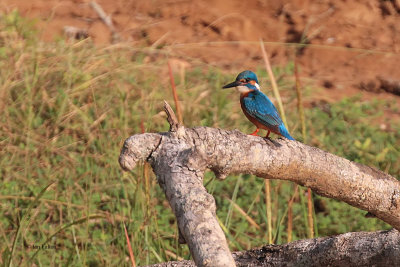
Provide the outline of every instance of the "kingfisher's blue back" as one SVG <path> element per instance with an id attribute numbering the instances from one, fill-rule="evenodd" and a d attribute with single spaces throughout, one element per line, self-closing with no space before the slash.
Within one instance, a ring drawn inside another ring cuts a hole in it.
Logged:
<path id="1" fill-rule="evenodd" d="M 289 133 L 284 124 L 276 108 L 270 100 L 260 89 L 256 75 L 250 71 L 244 71 L 238 75 L 235 81 L 223 87 L 226 88 L 236 87 L 240 93 L 240 101 L 242 109 L 247 118 L 257 127 L 256 131 L 251 135 L 257 135 L 260 128 L 268 131 L 266 138 L 268 137 L 270 132 L 283 136 L 290 140 L 295 140 Z"/>

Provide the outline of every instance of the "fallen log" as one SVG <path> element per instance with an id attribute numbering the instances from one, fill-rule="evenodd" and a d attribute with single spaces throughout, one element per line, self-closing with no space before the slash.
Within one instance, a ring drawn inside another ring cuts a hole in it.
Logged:
<path id="1" fill-rule="evenodd" d="M 150 163 L 177 219 L 179 230 L 189 247 L 194 260 L 197 266 L 235 266 L 235 262 L 230 252 L 224 235 L 215 216 L 216 209 L 215 201 L 203 186 L 203 175 L 206 170 L 211 169 L 220 180 L 233 173 L 246 173 L 269 179 L 289 180 L 312 189 L 317 194 L 343 201 L 351 205 L 367 211 L 400 231 L 400 182 L 393 177 L 373 168 L 356 163 L 302 143 L 285 139 L 274 140 L 246 135 L 236 130 L 232 131 L 205 127 L 187 128 L 179 124 L 170 106 L 165 102 L 165 107 L 170 125 L 170 132 L 138 134 L 130 137 L 124 143 L 119 160 L 121 167 L 126 170 L 132 170 L 140 159 Z"/>

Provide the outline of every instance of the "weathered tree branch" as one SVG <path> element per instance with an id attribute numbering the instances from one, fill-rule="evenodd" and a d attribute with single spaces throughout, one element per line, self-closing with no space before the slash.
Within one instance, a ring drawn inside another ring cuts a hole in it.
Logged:
<path id="1" fill-rule="evenodd" d="M 247 173 L 270 179 L 289 180 L 312 189 L 318 194 L 346 202 L 351 205 L 368 211 L 400 231 L 400 182 L 389 175 L 377 170 L 348 160 L 298 142 L 284 139 L 273 140 L 246 135 L 236 130 L 232 131 L 203 127 L 189 129 L 175 123 L 173 118 L 169 116 L 171 127 L 170 132 L 141 134 L 132 136 L 125 141 L 119 159 L 121 167 L 127 170 L 132 170 L 140 159 L 150 162 L 161 186 L 177 218 L 178 226 L 190 249 L 197 266 L 235 266 L 224 237 L 215 215 L 215 201 L 203 186 L 203 175 L 206 169 L 210 169 L 221 179 L 232 173 Z"/>
<path id="2" fill-rule="evenodd" d="M 233 255 L 237 266 L 249 267 L 256 266 L 305 266 L 309 267 L 314 266 L 343 266 L 347 267 L 356 266 L 400 266 L 400 233 L 396 229 L 391 231 L 363 232 L 348 233 L 330 237 L 301 240 L 282 245 L 267 245 L 260 248 L 241 252 L 234 252 Z M 194 261 L 180 261 L 178 262 L 169 262 L 151 265 L 147 267 L 195 267 Z"/>

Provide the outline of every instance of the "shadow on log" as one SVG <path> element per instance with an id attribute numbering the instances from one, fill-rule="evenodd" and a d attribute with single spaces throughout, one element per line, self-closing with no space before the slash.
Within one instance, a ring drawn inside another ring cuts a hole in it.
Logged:
<path id="1" fill-rule="evenodd" d="M 215 201 L 203 186 L 203 178 L 205 170 L 210 169 L 222 180 L 229 174 L 244 173 L 253 174 L 263 178 L 289 180 L 306 187 L 323 196 L 343 201 L 351 205 L 367 211 L 399 230 L 400 226 L 400 182 L 393 177 L 380 171 L 348 160 L 298 142 L 285 139 L 272 140 L 243 134 L 237 130 L 231 131 L 205 127 L 189 128 L 179 125 L 170 106 L 165 101 L 165 108 L 170 126 L 170 131 L 165 133 L 150 133 L 134 135 L 126 140 L 122 149 L 119 160 L 121 167 L 126 170 L 132 170 L 138 161 L 145 160 L 150 163 L 177 219 L 179 229 L 189 247 L 196 266 L 235 266 L 235 261 L 230 252 L 224 235 L 217 221 Z"/>

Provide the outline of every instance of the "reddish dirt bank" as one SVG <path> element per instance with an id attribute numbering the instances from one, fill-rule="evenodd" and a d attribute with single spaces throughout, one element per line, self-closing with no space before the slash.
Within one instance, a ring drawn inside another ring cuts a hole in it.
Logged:
<path id="1" fill-rule="evenodd" d="M 111 15 L 116 29 L 122 40 L 137 45 L 151 45 L 172 51 L 178 57 L 199 59 L 207 63 L 236 71 L 263 64 L 259 44 L 260 37 L 269 44 L 265 45 L 274 64 L 283 64 L 294 59 L 295 49 L 282 43 L 305 43 L 309 45 L 297 50 L 297 56 L 300 67 L 303 84 L 309 83 L 319 85 L 326 88 L 324 94 L 329 98 L 334 100 L 361 90 L 373 92 L 365 95 L 386 98 L 395 98 L 400 103 L 400 16 L 400 0 L 387 1 L 383 0 L 323 0 L 319 1 L 301 0 L 286 1 L 278 0 L 217 0 L 211 1 L 159 0 L 97 0 L 106 13 Z M 86 30 L 96 43 L 101 44 L 109 43 L 111 39 L 111 32 L 89 5 L 90 1 L 76 0 L 3 0 L 0 9 L 9 11 L 17 7 L 24 16 L 38 18 L 38 27 L 42 29 L 42 40 L 51 41 L 57 36 L 62 35 L 64 26 L 75 26 Z"/>

